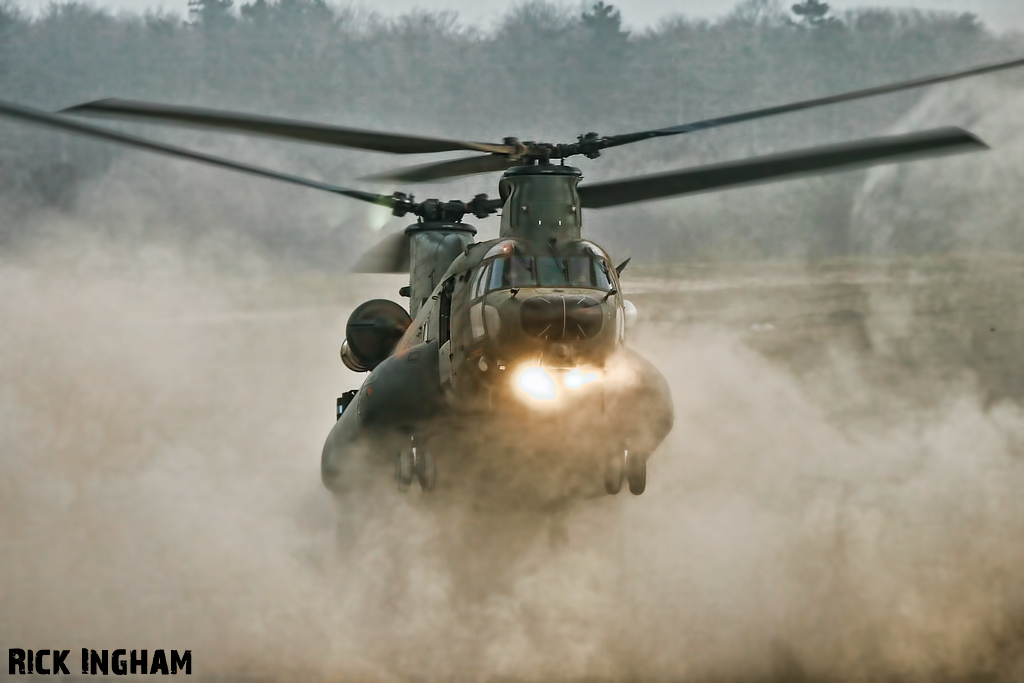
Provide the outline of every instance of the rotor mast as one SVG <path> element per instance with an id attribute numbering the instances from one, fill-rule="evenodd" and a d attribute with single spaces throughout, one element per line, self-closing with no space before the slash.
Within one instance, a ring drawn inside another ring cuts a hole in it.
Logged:
<path id="1" fill-rule="evenodd" d="M 500 234 L 501 238 L 514 238 L 541 243 L 559 243 L 581 239 L 582 217 L 581 205 L 577 186 L 582 178 L 582 173 L 578 168 L 547 163 L 511 167 L 503 176 L 499 184 L 500 194 L 505 200 L 501 217 Z"/>

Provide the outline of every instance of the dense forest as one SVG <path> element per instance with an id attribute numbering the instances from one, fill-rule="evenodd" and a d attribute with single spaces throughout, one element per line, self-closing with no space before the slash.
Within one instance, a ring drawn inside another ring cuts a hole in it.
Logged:
<path id="1" fill-rule="evenodd" d="M 1023 52 L 1013 37 L 997 37 L 970 14 L 875 10 L 831 12 L 823 2 L 805 2 L 791 9 L 776 0 L 745 0 L 718 22 L 671 16 L 642 33 L 626 31 L 615 8 L 599 3 L 585 9 L 538 1 L 516 4 L 488 30 L 465 25 L 453 13 L 414 13 L 392 19 L 318 0 L 254 0 L 238 6 L 230 0 L 194 0 L 187 20 L 169 14 L 115 15 L 78 2 L 53 4 L 39 16 L 30 16 L 11 4 L 0 6 L 0 87 L 6 100 L 51 110 L 102 97 L 124 97 L 243 110 L 373 128 L 485 140 L 507 136 L 564 141 L 591 130 L 610 134 L 666 125 L 967 66 Z M 365 225 L 386 219 L 335 197 L 172 161 L 12 123 L 0 125 L 0 195 L 4 201 L 0 239 L 11 248 L 68 225 L 122 235 L 205 241 L 213 233 L 303 263 L 338 264 L 354 259 L 351 243 L 368 244 L 375 238 Z M 866 174 L 860 173 L 589 214 L 590 233 L 638 256 L 676 260 L 848 253 L 866 247 L 851 232 L 851 215 Z M 606 152 L 605 158 L 580 163 L 589 179 L 652 171 L 887 132 L 929 95 L 916 92 Z M 340 183 L 386 191 L 392 188 L 357 181 L 370 172 L 421 160 L 198 132 L 123 125 L 128 130 Z M 416 189 L 419 196 L 461 197 L 495 189 L 493 176 Z M 941 122 L 966 126 L 971 119 Z"/>

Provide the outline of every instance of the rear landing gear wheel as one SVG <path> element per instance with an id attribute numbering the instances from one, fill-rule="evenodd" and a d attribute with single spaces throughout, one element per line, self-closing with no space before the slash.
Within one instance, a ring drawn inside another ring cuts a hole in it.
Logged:
<path id="1" fill-rule="evenodd" d="M 415 475 L 422 491 L 429 492 L 434 489 L 436 482 L 436 466 L 434 457 L 432 452 L 423 448 L 414 448 L 415 459 L 414 466 Z"/>
<path id="2" fill-rule="evenodd" d="M 625 476 L 628 481 L 630 492 L 634 495 L 640 495 L 645 491 L 646 485 L 646 459 L 639 454 L 632 452 L 627 452 L 625 460 Z"/>
<path id="3" fill-rule="evenodd" d="M 415 454 L 413 448 L 407 448 L 400 451 L 396 457 L 395 466 L 395 479 L 398 490 L 401 492 L 407 491 L 413 479 L 414 475 Z"/>
<path id="4" fill-rule="evenodd" d="M 604 483 L 606 492 L 610 495 L 615 495 L 619 493 L 621 489 L 624 475 L 625 463 L 625 453 L 622 451 L 612 453 L 606 460 L 604 471 Z"/>

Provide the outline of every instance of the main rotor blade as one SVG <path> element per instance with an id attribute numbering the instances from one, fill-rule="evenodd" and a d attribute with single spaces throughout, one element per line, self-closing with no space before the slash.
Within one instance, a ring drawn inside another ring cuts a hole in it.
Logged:
<path id="1" fill-rule="evenodd" d="M 614 147 L 648 139 L 689 133 L 813 108 L 822 106 L 894 93 L 1020 67 L 1024 65 L 1024 58 L 992 64 L 947 74 L 931 76 L 783 105 L 761 109 L 664 128 L 606 137 L 600 140 L 600 148 Z"/>
<path id="2" fill-rule="evenodd" d="M 398 232 L 387 236 L 362 255 L 352 268 L 352 272 L 359 273 L 405 273 L 409 271 L 410 263 L 410 238 L 405 232 Z"/>
<path id="3" fill-rule="evenodd" d="M 421 182 L 482 173 L 506 170 L 518 162 L 509 156 L 496 154 L 487 154 L 446 161 L 429 163 L 395 170 L 369 176 L 368 179 L 408 182 Z"/>
<path id="4" fill-rule="evenodd" d="M 229 132 L 257 134 L 311 143 L 324 144 L 397 154 L 414 154 L 466 150 L 504 154 L 514 153 L 516 148 L 510 145 L 481 143 L 389 133 L 342 127 L 312 122 L 218 110 L 117 99 L 103 99 L 64 109 L 59 113 L 133 119 L 152 123 L 173 124 L 193 127 L 221 129 Z"/>
<path id="5" fill-rule="evenodd" d="M 600 208 L 681 195 L 693 194 L 819 173 L 832 172 L 923 157 L 963 153 L 988 149 L 986 144 L 970 133 L 958 128 L 944 128 L 929 131 L 819 147 L 728 162 L 664 173 L 586 185 L 578 188 L 582 206 L 588 208 Z"/>
<path id="6" fill-rule="evenodd" d="M 345 188 L 294 175 L 283 173 L 169 145 L 73 120 L 65 117 L 8 102 L 0 101 L 0 117 L 12 118 L 29 123 L 62 130 L 90 137 L 101 139 L 136 148 L 258 176 L 325 191 L 353 198 L 362 201 L 394 208 L 394 197 Z"/>

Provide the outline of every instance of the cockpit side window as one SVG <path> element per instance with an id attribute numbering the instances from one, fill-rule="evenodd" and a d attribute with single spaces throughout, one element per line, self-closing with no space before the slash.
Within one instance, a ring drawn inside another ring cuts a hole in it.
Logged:
<path id="1" fill-rule="evenodd" d="M 508 263 L 508 259 L 503 258 L 493 261 L 490 272 L 490 279 L 488 287 L 489 291 L 499 290 L 508 286 L 505 283 L 505 275 L 506 267 Z"/>
<path id="2" fill-rule="evenodd" d="M 595 258 L 590 259 L 592 271 L 592 276 L 595 287 L 603 291 L 610 291 L 613 287 L 608 265 L 605 261 Z"/>
<path id="3" fill-rule="evenodd" d="M 472 299 L 477 299 L 483 296 L 487 291 L 490 272 L 490 264 L 483 264 L 478 270 L 474 278 L 472 286 L 471 295 Z"/>

